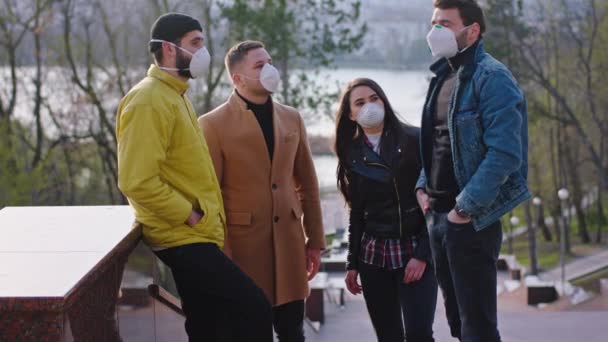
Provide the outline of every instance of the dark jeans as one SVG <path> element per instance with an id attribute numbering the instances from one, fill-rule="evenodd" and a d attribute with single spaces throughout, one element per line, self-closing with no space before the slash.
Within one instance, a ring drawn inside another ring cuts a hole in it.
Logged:
<path id="1" fill-rule="evenodd" d="M 496 264 L 502 241 L 502 228 L 499 221 L 478 232 L 473 228 L 472 224 L 457 224 L 447 221 L 447 213 L 432 213 L 427 215 L 431 247 L 433 255 L 436 275 L 444 297 L 447 319 L 453 336 L 465 342 L 491 342 L 500 341 L 500 337 L 497 327 Z"/>
<path id="2" fill-rule="evenodd" d="M 405 337 L 408 342 L 433 342 L 433 327 L 437 296 L 437 284 L 431 265 L 428 263 L 423 276 L 419 281 L 408 284 L 403 284 L 404 268 L 389 270 L 360 262 L 359 271 L 364 296 L 369 314 L 379 342 L 403 342 Z"/>
<path id="3" fill-rule="evenodd" d="M 305 307 L 304 300 L 300 300 L 273 307 L 273 323 L 275 331 L 279 342 L 305 342 L 304 329 L 303 331 L 304 313 Z"/>
<path id="4" fill-rule="evenodd" d="M 158 257 L 171 269 L 182 303 L 182 307 L 186 316 L 185 328 L 191 342 L 227 341 L 252 341 L 269 342 L 273 341 L 272 332 L 272 326 L 271 307 L 262 290 L 229 259 L 224 254 L 214 243 L 197 243 L 167 249 L 155 252 Z"/>

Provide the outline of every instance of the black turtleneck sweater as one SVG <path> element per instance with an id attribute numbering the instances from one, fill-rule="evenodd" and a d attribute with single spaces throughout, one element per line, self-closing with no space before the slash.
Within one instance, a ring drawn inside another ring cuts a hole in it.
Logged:
<path id="1" fill-rule="evenodd" d="M 474 58 L 477 42 L 465 51 L 448 60 L 449 68 L 448 74 L 443 78 L 434 108 L 435 108 L 433 119 L 434 125 L 430 177 L 428 181 L 427 191 L 433 202 L 437 211 L 448 211 L 455 206 L 456 197 L 460 190 L 455 178 L 453 165 L 451 145 L 448 128 L 448 113 L 454 94 L 457 78 L 457 71 L 461 65 L 469 62 Z"/>
<path id="2" fill-rule="evenodd" d="M 263 104 L 257 104 L 253 103 L 245 98 L 237 91 L 236 93 L 244 100 L 247 105 L 247 108 L 253 112 L 259 124 L 263 134 L 268 150 L 271 162 L 273 158 L 274 142 L 273 119 L 273 106 L 272 97 L 269 96 L 268 100 Z"/>

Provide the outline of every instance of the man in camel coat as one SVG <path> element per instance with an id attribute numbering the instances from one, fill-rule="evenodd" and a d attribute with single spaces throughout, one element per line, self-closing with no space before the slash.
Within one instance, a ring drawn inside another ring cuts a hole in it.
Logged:
<path id="1" fill-rule="evenodd" d="M 245 41 L 229 49 L 225 62 L 235 88 L 227 102 L 198 119 L 207 141 L 224 200 L 227 220 L 227 246 L 225 251 L 241 269 L 262 288 L 273 306 L 273 322 L 279 341 L 303 341 L 304 299 L 309 295 L 308 282 L 319 270 L 320 252 L 325 246 L 318 183 L 303 121 L 300 115 L 295 109 L 273 101 L 271 94 L 276 92 L 280 81 L 279 75 L 262 43 L 253 41 Z"/>

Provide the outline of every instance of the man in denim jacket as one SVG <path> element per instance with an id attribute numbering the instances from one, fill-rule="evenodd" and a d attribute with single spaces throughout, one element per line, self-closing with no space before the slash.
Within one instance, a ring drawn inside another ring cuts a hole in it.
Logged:
<path id="1" fill-rule="evenodd" d="M 509 70 L 502 64 L 484 51 L 482 36 L 485 26 L 483 12 L 474 0 L 434 0 L 433 28 L 426 37 L 432 52 L 439 60 L 430 67 L 435 76 L 431 81 L 423 113 L 421 135 L 421 151 L 423 166 L 416 188 L 417 199 L 428 220 L 435 270 L 445 301 L 446 312 L 452 335 L 462 341 L 501 341 L 497 327 L 496 286 L 496 263 L 502 240 L 500 217 L 530 197 L 527 185 L 527 113 L 524 95 Z"/>

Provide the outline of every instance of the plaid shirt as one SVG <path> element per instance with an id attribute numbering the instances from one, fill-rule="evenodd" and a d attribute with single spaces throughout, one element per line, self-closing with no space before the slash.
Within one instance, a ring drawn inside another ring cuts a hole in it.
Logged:
<path id="1" fill-rule="evenodd" d="M 363 232 L 361 243 L 361 251 L 360 258 L 362 262 L 372 265 L 391 270 L 405 267 L 406 263 L 413 255 L 416 243 L 415 239 L 410 240 L 390 239 L 376 238 Z"/>

